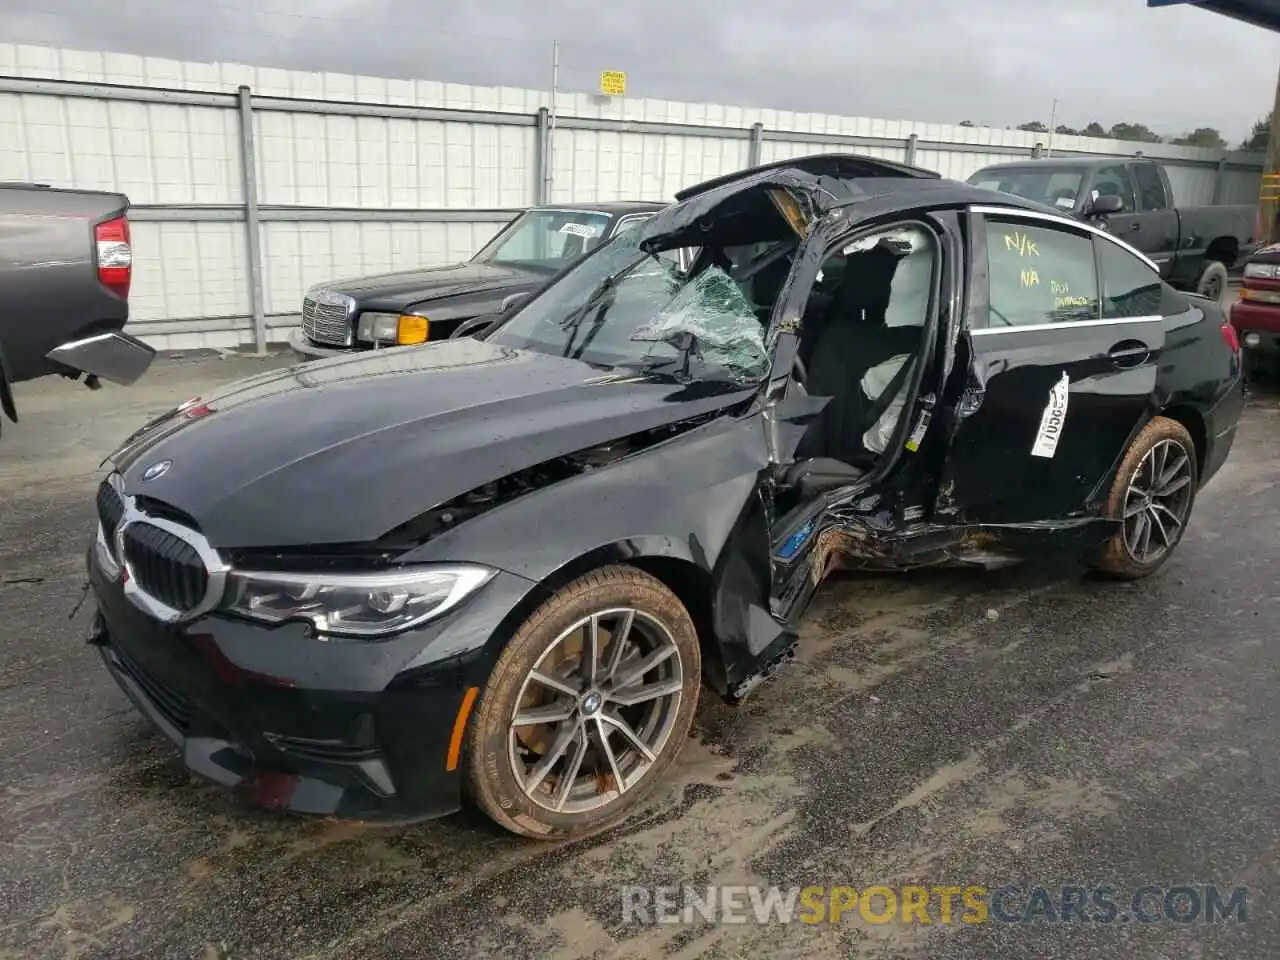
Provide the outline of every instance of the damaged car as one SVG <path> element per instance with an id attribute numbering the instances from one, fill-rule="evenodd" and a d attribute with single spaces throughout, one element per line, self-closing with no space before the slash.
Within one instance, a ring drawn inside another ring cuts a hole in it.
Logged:
<path id="1" fill-rule="evenodd" d="M 643 225 L 602 245 L 515 311 L 475 335 L 416 349 L 309 363 L 236 383 L 148 423 L 115 452 L 99 493 L 88 567 L 96 611 L 88 639 L 132 702 L 179 748 L 188 768 L 259 803 L 312 815 L 399 820 L 447 814 L 469 799 L 500 825 L 527 838 L 564 839 L 603 830 L 632 812 L 684 744 L 701 690 L 739 702 L 793 654 L 799 618 L 833 569 L 898 570 L 951 563 L 995 567 L 1058 548 L 1115 578 L 1138 579 L 1160 569 L 1180 542 L 1199 490 L 1230 454 L 1242 401 L 1240 349 L 1214 302 L 1170 288 L 1151 261 L 1109 233 L 1036 204 L 872 157 L 827 155 L 782 161 L 693 187 Z"/>

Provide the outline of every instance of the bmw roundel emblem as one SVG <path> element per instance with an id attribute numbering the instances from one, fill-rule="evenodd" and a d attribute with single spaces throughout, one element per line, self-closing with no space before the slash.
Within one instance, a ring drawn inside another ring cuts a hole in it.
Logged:
<path id="1" fill-rule="evenodd" d="M 142 473 L 140 479 L 145 482 L 154 480 L 162 476 L 168 472 L 172 465 L 172 461 L 167 459 L 159 461 L 148 466 Z"/>

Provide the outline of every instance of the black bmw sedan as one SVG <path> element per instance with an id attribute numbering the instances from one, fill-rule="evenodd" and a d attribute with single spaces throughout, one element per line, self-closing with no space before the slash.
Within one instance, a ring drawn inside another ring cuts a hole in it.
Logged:
<path id="1" fill-rule="evenodd" d="M 693 187 L 642 226 L 600 246 L 523 306 L 474 335 L 416 349 L 325 360 L 255 377 L 181 406 L 139 430 L 114 454 L 97 498 L 99 523 L 87 560 L 97 608 L 90 640 L 135 705 L 178 746 L 189 769 L 266 805 L 337 817 L 407 819 L 451 813 L 468 797 L 503 827 L 528 837 L 563 838 L 600 830 L 632 812 L 684 743 L 701 689 L 739 702 L 792 654 L 798 621 L 823 578 L 838 566 L 888 570 L 946 563 L 995 566 L 1058 548 L 1115 578 L 1140 579 L 1158 570 L 1180 543 L 1199 490 L 1229 457 L 1242 400 L 1240 347 L 1215 303 L 1168 287 L 1152 262 L 1111 234 L 1029 202 L 941 179 L 930 172 L 854 155 L 787 160 Z"/>

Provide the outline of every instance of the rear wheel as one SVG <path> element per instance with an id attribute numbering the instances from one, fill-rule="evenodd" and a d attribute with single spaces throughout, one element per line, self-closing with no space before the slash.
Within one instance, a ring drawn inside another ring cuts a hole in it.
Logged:
<path id="1" fill-rule="evenodd" d="M 1108 516 L 1120 520 L 1119 527 L 1089 564 L 1097 570 L 1120 579 L 1134 580 L 1148 576 L 1162 566 L 1179 543 L 1191 514 L 1198 485 L 1198 468 L 1194 443 L 1185 426 L 1169 418 L 1156 416 L 1143 430 L 1130 447 L 1118 471 L 1108 502 Z"/>
<path id="2" fill-rule="evenodd" d="M 1197 293 L 1210 298 L 1220 303 L 1222 300 L 1228 285 L 1228 273 L 1225 265 L 1217 261 L 1208 261 L 1197 283 Z"/>
<path id="3" fill-rule="evenodd" d="M 688 734 L 700 690 L 700 651 L 695 627 L 684 606 L 660 581 L 632 567 L 614 566 L 592 572 L 568 584 L 529 617 L 500 656 L 479 703 L 468 743 L 468 792 L 484 812 L 504 828 L 524 836 L 553 840 L 578 837 L 610 827 L 631 811 L 673 761 Z"/>

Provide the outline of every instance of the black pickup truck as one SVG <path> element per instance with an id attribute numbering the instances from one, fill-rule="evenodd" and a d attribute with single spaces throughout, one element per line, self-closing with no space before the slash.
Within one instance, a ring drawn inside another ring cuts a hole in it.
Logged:
<path id="1" fill-rule="evenodd" d="M 0 339 L 0 408 L 14 423 L 18 419 L 11 384 L 57 373 L 96 389 L 100 378 L 130 385 L 147 370 L 155 354 L 151 347 L 122 331 L 128 317 L 128 298 L 132 277 L 132 256 L 127 197 L 116 193 L 55 189 L 33 184 L 0 184 Z"/>
<path id="2" fill-rule="evenodd" d="M 1226 288 L 1229 271 L 1256 247 L 1258 222 L 1256 205 L 1218 205 L 1175 208 L 1167 174 L 1162 164 L 1146 158 L 1099 157 L 1089 158 L 1053 158 L 994 165 L 980 169 L 967 179 L 973 185 L 1044 203 L 1088 220 L 1101 221 L 1110 231 L 1158 263 L 1163 279 L 1176 288 L 1220 299 Z"/>

